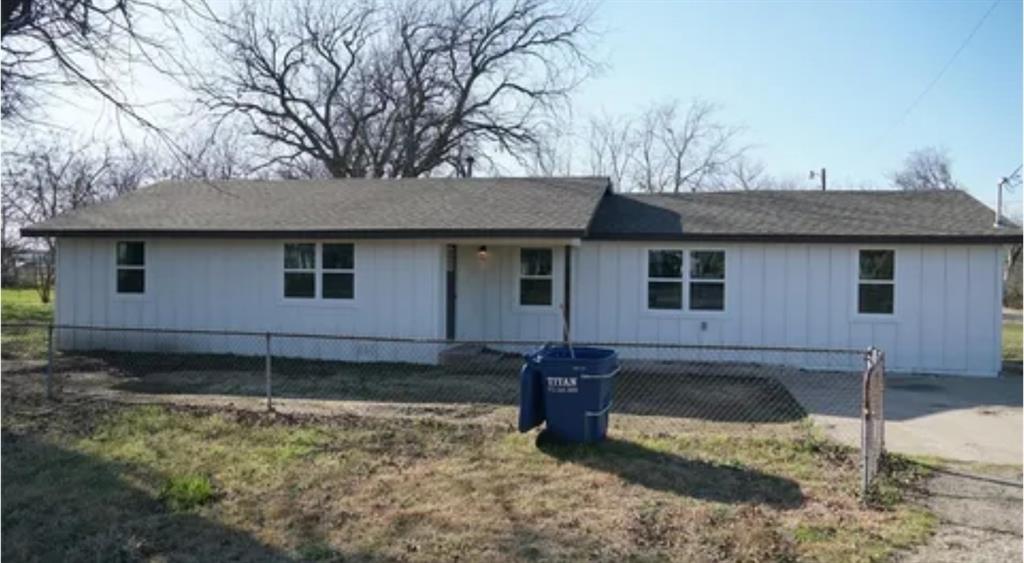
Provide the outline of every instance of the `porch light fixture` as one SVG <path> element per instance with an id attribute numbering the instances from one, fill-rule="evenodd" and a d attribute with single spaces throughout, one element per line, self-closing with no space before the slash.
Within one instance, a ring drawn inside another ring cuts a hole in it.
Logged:
<path id="1" fill-rule="evenodd" d="M 486 245 L 482 245 L 478 247 L 478 252 L 477 254 L 480 261 L 486 261 L 488 257 L 488 250 Z"/>

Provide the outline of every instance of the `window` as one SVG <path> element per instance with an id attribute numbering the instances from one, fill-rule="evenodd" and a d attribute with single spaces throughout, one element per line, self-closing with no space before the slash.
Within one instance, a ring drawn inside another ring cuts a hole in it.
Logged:
<path id="1" fill-rule="evenodd" d="M 859 254 L 858 313 L 865 314 L 894 314 L 894 250 L 860 250 Z"/>
<path id="2" fill-rule="evenodd" d="M 321 275 L 322 285 L 322 298 L 327 299 L 354 299 L 354 248 L 352 244 L 323 243 L 322 248 L 322 258 L 323 270 Z"/>
<path id="3" fill-rule="evenodd" d="M 684 287 L 686 288 L 687 310 L 694 311 L 724 311 L 725 289 L 725 252 L 720 250 L 693 250 L 688 252 L 675 249 L 648 250 L 647 279 L 647 307 L 651 310 L 671 310 L 682 311 L 684 307 Z"/>
<path id="4" fill-rule="evenodd" d="M 350 243 L 285 243 L 284 248 L 284 298 L 307 299 L 314 299 L 318 297 L 328 300 L 350 300 L 354 298 L 354 245 Z"/>
<path id="5" fill-rule="evenodd" d="M 689 310 L 706 311 L 724 311 L 725 265 L 725 251 L 695 251 L 690 252 Z"/>
<path id="6" fill-rule="evenodd" d="M 520 305 L 529 306 L 548 306 L 552 304 L 552 291 L 553 283 L 552 272 L 553 254 L 551 249 L 532 248 L 521 248 L 520 253 L 520 269 L 519 292 Z"/>
<path id="7" fill-rule="evenodd" d="M 682 310 L 683 265 L 683 252 L 679 250 L 649 250 L 648 255 L 648 309 Z"/>
<path id="8" fill-rule="evenodd" d="M 145 247 L 143 242 L 118 241 L 116 247 L 116 292 L 120 294 L 143 294 L 145 290 Z"/>
<path id="9" fill-rule="evenodd" d="M 316 245 L 312 243 L 290 243 L 284 245 L 284 297 L 289 298 L 315 298 L 316 264 Z"/>

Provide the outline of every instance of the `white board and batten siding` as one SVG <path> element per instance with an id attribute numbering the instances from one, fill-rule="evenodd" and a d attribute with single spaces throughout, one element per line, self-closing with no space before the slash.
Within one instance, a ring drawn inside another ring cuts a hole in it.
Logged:
<path id="1" fill-rule="evenodd" d="M 872 345 L 885 351 L 887 368 L 892 371 L 985 376 L 996 376 L 1001 368 L 1000 248 L 993 245 L 879 245 L 863 246 L 839 244 L 689 244 L 586 241 L 578 250 L 574 263 L 572 331 L 576 341 L 766 346 L 864 349 Z M 723 312 L 655 311 L 647 309 L 646 282 L 647 250 L 664 248 L 725 250 L 726 259 L 725 308 Z M 857 257 L 860 248 L 895 249 L 895 291 L 893 316 L 857 314 Z M 827 356 L 822 354 L 773 354 L 771 359 L 813 367 Z M 626 354 L 660 357 L 653 351 L 626 350 Z M 722 353 L 705 353 L 697 359 L 725 359 Z"/>
<path id="2" fill-rule="evenodd" d="M 562 340 L 563 317 L 561 308 L 564 301 L 564 246 L 540 246 L 552 249 L 552 303 L 547 306 L 524 306 L 519 304 L 520 247 L 489 245 L 486 260 L 477 255 L 477 246 L 459 244 L 456 265 L 456 340 L 558 342 Z M 528 248 L 536 246 L 523 245 Z"/>
<path id="3" fill-rule="evenodd" d="M 65 325 L 168 329 L 194 329 L 436 339 L 444 337 L 444 245 L 431 241 L 359 241 L 354 244 L 354 300 L 284 299 L 283 240 L 221 240 L 160 238 L 145 240 L 145 293 L 139 296 L 115 293 L 115 238 L 63 238 L 58 242 L 56 322 Z M 63 349 L 130 349 L 147 351 L 263 354 L 265 339 L 255 336 L 180 335 L 60 330 L 58 344 Z M 276 338 L 272 344 L 275 355 L 366 361 L 435 362 L 439 345 L 293 338 Z"/>
<path id="4" fill-rule="evenodd" d="M 698 244 L 584 241 L 572 251 L 571 328 L 575 341 L 829 348 L 882 348 L 891 371 L 995 376 L 1001 368 L 1000 249 L 994 245 L 871 245 L 895 250 L 895 310 L 892 316 L 864 316 L 856 312 L 858 246 L 845 244 Z M 146 244 L 146 293 L 141 296 L 115 294 L 115 240 L 105 238 L 68 238 L 58 241 L 57 323 L 69 325 L 179 329 L 200 329 L 442 339 L 445 334 L 445 243 L 438 241 L 355 241 L 355 299 L 349 303 L 283 298 L 283 240 L 151 239 Z M 564 246 L 553 245 L 552 306 L 519 306 L 519 246 L 490 245 L 486 261 L 477 257 L 477 245 L 458 245 L 456 335 L 458 340 L 559 341 L 562 333 L 561 306 L 564 300 Z M 725 250 L 725 310 L 721 312 L 653 311 L 647 309 L 647 250 L 664 248 Z M 61 331 L 58 343 L 61 347 L 245 353 L 262 353 L 264 341 L 257 337 L 165 335 Z M 320 340 L 276 339 L 274 354 L 365 361 L 435 361 L 439 345 Z M 692 359 L 771 361 L 816 367 L 823 356 L 799 354 L 733 358 L 705 351 L 692 353 Z M 664 351 L 620 347 L 623 357 L 663 357 Z"/>

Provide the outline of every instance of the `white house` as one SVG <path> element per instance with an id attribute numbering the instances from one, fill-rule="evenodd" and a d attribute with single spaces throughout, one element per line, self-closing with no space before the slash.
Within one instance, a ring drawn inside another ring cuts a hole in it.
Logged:
<path id="1" fill-rule="evenodd" d="M 561 340 L 566 329 L 575 341 L 883 348 L 889 370 L 994 376 L 1001 370 L 1001 245 L 1022 240 L 1018 227 L 995 227 L 992 211 L 964 192 L 829 191 L 772 191 L 655 195 L 615 194 L 607 177 L 187 182 L 166 182 L 26 228 L 23 235 L 57 237 L 56 321 L 62 325 L 256 331 L 459 340 Z M 80 348 L 110 346 L 100 334 L 79 331 L 63 336 L 60 346 Z M 169 347 L 217 351 L 228 346 L 212 339 L 178 339 Z"/>

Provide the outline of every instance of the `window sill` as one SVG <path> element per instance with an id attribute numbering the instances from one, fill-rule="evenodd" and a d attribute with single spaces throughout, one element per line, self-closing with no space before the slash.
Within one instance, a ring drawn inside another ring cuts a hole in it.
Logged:
<path id="1" fill-rule="evenodd" d="M 309 307 L 339 309 L 353 309 L 358 308 L 359 304 L 355 299 L 333 299 L 311 298 L 306 299 L 302 298 L 281 298 L 279 305 L 287 307 Z"/>
<path id="2" fill-rule="evenodd" d="M 727 310 L 719 311 L 686 310 L 680 309 L 676 310 L 660 309 L 644 309 L 640 316 L 650 318 L 672 318 L 683 319 L 706 320 L 725 320 L 730 318 L 731 316 Z"/>
<path id="3" fill-rule="evenodd" d="M 553 305 L 523 305 L 515 302 L 514 309 L 518 312 L 524 314 L 555 314 L 560 312 L 560 307 Z"/>
<path id="4" fill-rule="evenodd" d="M 862 324 L 893 324 L 899 322 L 899 318 L 894 314 L 872 314 L 855 312 L 851 319 L 851 323 Z"/>

